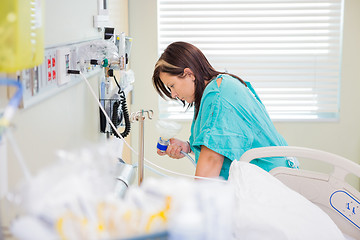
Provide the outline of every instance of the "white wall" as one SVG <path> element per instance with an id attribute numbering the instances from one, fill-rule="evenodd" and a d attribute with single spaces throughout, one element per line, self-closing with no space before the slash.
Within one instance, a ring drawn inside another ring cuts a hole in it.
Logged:
<path id="1" fill-rule="evenodd" d="M 319 149 L 331 152 L 345 157 L 359 163 L 360 159 L 360 109 L 357 105 L 360 101 L 360 61 L 357 59 L 360 54 L 360 16 L 358 13 L 360 10 L 360 1 L 356 0 L 345 0 L 345 7 L 341 85 L 341 97 L 340 120 L 337 122 L 281 122 L 275 124 L 280 133 L 285 137 L 290 145 L 301 146 Z M 191 174 L 193 173 L 193 167 L 189 164 L 187 160 L 171 160 L 166 157 L 158 157 L 155 151 L 155 146 L 158 134 L 154 127 L 157 119 L 158 99 L 157 95 L 152 85 L 151 78 L 154 65 L 158 57 L 157 52 L 157 13 L 156 0 L 131 0 L 129 3 L 129 13 L 130 35 L 135 38 L 131 62 L 132 68 L 135 72 L 137 80 L 135 84 L 133 109 L 153 109 L 155 112 L 155 119 L 151 121 L 147 121 L 145 125 L 145 156 L 155 162 L 167 167 Z M 184 123 L 182 133 L 177 137 L 185 139 L 189 136 L 190 123 Z M 324 166 L 310 162 L 306 162 L 304 167 L 319 170 Z M 351 179 L 352 184 L 359 188 L 359 184 L 357 179 Z M 136 137 L 132 139 L 134 147 L 138 146 Z"/>

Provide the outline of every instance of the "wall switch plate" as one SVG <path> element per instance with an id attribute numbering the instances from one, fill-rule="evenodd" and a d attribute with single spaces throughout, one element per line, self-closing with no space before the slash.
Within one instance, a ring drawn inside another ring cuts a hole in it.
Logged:
<path id="1" fill-rule="evenodd" d="M 58 85 L 62 85 L 67 83 L 71 80 L 70 75 L 67 71 L 70 69 L 70 62 L 71 60 L 70 48 L 64 47 L 66 48 L 61 48 L 57 49 L 56 53 L 57 69 L 57 79 Z"/>

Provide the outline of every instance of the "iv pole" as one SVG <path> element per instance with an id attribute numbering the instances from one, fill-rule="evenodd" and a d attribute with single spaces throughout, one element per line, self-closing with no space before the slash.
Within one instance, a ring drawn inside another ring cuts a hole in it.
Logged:
<path id="1" fill-rule="evenodd" d="M 138 167 L 138 185 L 142 185 L 141 184 L 143 180 L 144 168 L 144 123 L 145 117 L 144 113 L 147 113 L 149 119 L 152 119 L 153 111 L 151 110 L 143 110 L 143 109 L 135 113 L 133 113 L 131 118 L 133 123 L 135 120 L 140 122 L 139 135 L 139 148 Z"/>

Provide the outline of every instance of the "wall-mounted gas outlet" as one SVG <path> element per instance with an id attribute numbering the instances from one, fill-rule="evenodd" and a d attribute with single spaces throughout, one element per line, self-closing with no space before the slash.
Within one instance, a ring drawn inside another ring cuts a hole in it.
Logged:
<path id="1" fill-rule="evenodd" d="M 45 50 L 45 58 L 43 66 L 44 66 L 45 70 L 45 82 L 46 82 L 45 86 L 50 86 L 57 83 L 57 76 L 56 61 L 56 51 L 55 49 Z"/>

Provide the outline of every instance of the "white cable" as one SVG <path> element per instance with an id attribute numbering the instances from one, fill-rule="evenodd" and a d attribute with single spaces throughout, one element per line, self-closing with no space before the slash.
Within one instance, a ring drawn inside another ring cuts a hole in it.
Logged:
<path id="1" fill-rule="evenodd" d="M 119 133 L 117 129 L 112 122 L 110 118 L 99 101 L 97 96 L 86 77 L 80 71 L 80 74 L 83 78 L 89 89 L 95 99 L 101 110 L 105 116 L 105 117 L 109 123 L 117 133 L 128 148 L 132 151 L 138 156 L 139 155 L 125 140 Z M 145 158 L 144 157 L 145 162 L 153 166 L 166 172 L 185 177 L 201 179 L 219 182 L 226 182 L 223 180 L 214 178 L 202 177 L 189 175 L 176 172 L 166 169 L 155 164 Z"/>
<path id="2" fill-rule="evenodd" d="M 10 144 L 12 147 L 16 157 L 17 158 L 21 168 L 24 174 L 27 181 L 31 180 L 32 177 L 25 163 L 25 161 L 18 147 L 10 129 L 8 128 L 4 135 L 6 135 L 8 140 L 9 140 Z"/>
<path id="3" fill-rule="evenodd" d="M 173 176 L 167 175 L 153 168 L 146 164 L 143 165 L 148 169 L 161 176 L 168 178 L 173 178 L 171 177 Z M 138 164 L 133 164 L 133 167 L 136 168 L 138 167 Z"/>
<path id="4" fill-rule="evenodd" d="M 172 178 L 172 176 L 167 175 L 163 173 L 162 173 L 159 171 L 153 168 L 146 164 L 144 164 L 145 167 L 157 174 L 164 177 L 168 178 Z"/>
<path id="5" fill-rule="evenodd" d="M 145 159 L 146 162 L 164 171 L 177 175 L 185 177 L 194 178 L 200 179 L 213 181 L 220 182 L 227 182 L 224 180 L 213 178 L 204 177 L 189 175 L 177 172 L 172 171 L 165 168 L 159 166 L 155 164 L 150 161 Z"/>

